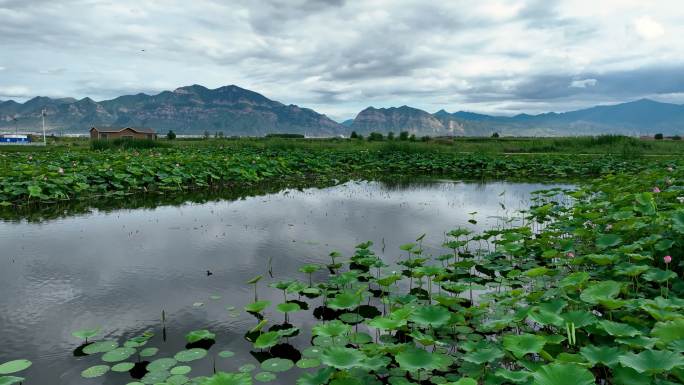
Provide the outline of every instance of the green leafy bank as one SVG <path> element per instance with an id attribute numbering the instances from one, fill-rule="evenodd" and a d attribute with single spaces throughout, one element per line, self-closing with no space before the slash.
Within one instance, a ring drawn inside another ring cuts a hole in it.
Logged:
<path id="1" fill-rule="evenodd" d="M 346 147 L 319 149 L 300 147 L 216 146 L 160 148 L 156 149 L 92 151 L 71 151 L 59 150 L 30 153 L 20 152 L 0 153 L 0 204 L 8 206 L 55 202 L 95 196 L 119 196 L 133 193 L 162 192 L 205 189 L 267 182 L 345 180 L 352 178 L 370 178 L 394 176 L 428 175 L 458 178 L 535 178 L 551 179 L 582 178 L 620 172 L 633 173 L 649 165 L 664 165 L 672 161 L 664 158 L 637 159 L 606 155 L 598 156 L 566 155 L 495 155 L 430 151 L 416 151 L 411 147 L 386 151 L 382 149 L 355 149 Z"/>

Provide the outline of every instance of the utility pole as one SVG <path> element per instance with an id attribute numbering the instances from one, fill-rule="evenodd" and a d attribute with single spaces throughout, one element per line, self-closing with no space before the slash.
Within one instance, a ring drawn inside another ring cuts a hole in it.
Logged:
<path id="1" fill-rule="evenodd" d="M 14 123 L 15 127 L 15 134 L 18 134 L 18 120 L 16 114 L 12 119 Z"/>
<path id="2" fill-rule="evenodd" d="M 42 113 L 42 119 L 43 137 L 43 141 L 45 147 L 46 145 L 46 137 L 45 122 L 46 110 L 47 109 L 43 108 Z"/>

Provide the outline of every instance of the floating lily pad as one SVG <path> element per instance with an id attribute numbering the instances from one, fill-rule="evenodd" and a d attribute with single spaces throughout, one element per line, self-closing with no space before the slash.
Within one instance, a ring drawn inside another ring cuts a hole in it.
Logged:
<path id="1" fill-rule="evenodd" d="M 321 361 L 319 359 L 313 358 L 304 358 L 298 361 L 297 360 L 296 366 L 300 368 L 305 369 L 317 367 L 321 365 Z"/>
<path id="2" fill-rule="evenodd" d="M 302 355 L 305 357 L 311 358 L 315 358 L 319 357 L 322 353 L 324 349 L 322 347 L 316 346 L 310 346 L 302 351 Z"/>
<path id="3" fill-rule="evenodd" d="M 154 370 L 156 371 L 151 371 L 145 374 L 141 380 L 144 384 L 156 384 L 166 382 L 164 381 L 172 375 L 166 370 Z M 149 371 L 149 365 L 148 368 Z"/>
<path id="4" fill-rule="evenodd" d="M 254 376 L 254 379 L 260 382 L 268 382 L 272 381 L 276 379 L 276 375 L 270 372 L 260 372 Z"/>
<path id="5" fill-rule="evenodd" d="M 157 354 L 159 350 L 158 348 L 154 347 L 150 347 L 148 348 L 142 349 L 139 354 L 142 357 L 151 357 Z"/>
<path id="6" fill-rule="evenodd" d="M 11 385 L 21 383 L 25 381 L 25 378 L 13 376 L 1 376 L 0 379 L 0 385 Z"/>
<path id="7" fill-rule="evenodd" d="M 173 358 L 179 362 L 189 362 L 197 360 L 204 358 L 207 354 L 207 350 L 199 348 L 192 348 L 194 349 L 185 350 L 177 353 Z"/>
<path id="8" fill-rule="evenodd" d="M 97 366 L 93 366 L 86 369 L 81 372 L 81 376 L 84 378 L 94 378 L 99 377 L 107 373 L 110 369 L 111 368 L 107 365 L 95 365 Z"/>
<path id="9" fill-rule="evenodd" d="M 101 341 L 93 343 L 83 348 L 83 352 L 88 355 L 100 353 L 105 353 L 115 349 L 119 347 L 118 341 L 108 340 L 106 341 Z"/>
<path id="10" fill-rule="evenodd" d="M 147 366 L 147 370 L 151 372 L 158 371 L 167 371 L 171 368 L 177 364 L 177 360 L 170 358 L 160 358 L 153 361 Z"/>
<path id="11" fill-rule="evenodd" d="M 127 372 L 131 370 L 135 365 L 134 363 L 128 362 L 122 362 L 124 363 L 119 363 L 113 366 L 112 365 L 111 371 L 116 372 Z"/>
<path id="12" fill-rule="evenodd" d="M 165 380 L 165 383 L 169 385 L 182 385 L 188 383 L 190 380 L 187 376 L 180 374 L 173 375 L 173 374 Z"/>
<path id="13" fill-rule="evenodd" d="M 16 373 L 24 370 L 31 366 L 32 362 L 28 360 L 24 359 L 18 359 L 20 360 L 15 360 L 4 363 L 0 365 L 0 374 L 4 375 Z"/>
<path id="14" fill-rule="evenodd" d="M 229 350 L 225 350 L 218 353 L 218 355 L 222 358 L 229 358 L 234 356 L 235 354 L 235 353 Z"/>
<path id="15" fill-rule="evenodd" d="M 175 375 L 183 375 L 187 374 L 191 372 L 192 368 L 189 366 L 181 365 L 183 366 L 177 366 L 173 367 L 170 371 L 170 374 Z"/>
<path id="16" fill-rule="evenodd" d="M 257 367 L 253 364 L 246 364 L 241 366 L 237 369 L 241 372 L 246 373 L 254 371 L 256 368 Z"/>
<path id="17" fill-rule="evenodd" d="M 136 349 L 132 348 L 121 347 L 110 351 L 106 353 L 102 356 L 102 360 L 106 362 L 117 362 L 122 361 L 128 359 L 132 355 L 136 353 Z"/>
<path id="18" fill-rule="evenodd" d="M 357 313 L 343 313 L 345 314 L 341 314 L 338 318 L 342 321 L 348 324 L 357 324 L 363 321 L 364 317 Z"/>
<path id="19" fill-rule="evenodd" d="M 270 358 L 261 363 L 261 368 L 266 371 L 275 372 L 281 372 L 286 371 L 292 368 L 294 364 L 291 360 L 287 359 L 279 358 Z"/>
<path id="20" fill-rule="evenodd" d="M 75 337 L 86 340 L 95 336 L 100 333 L 101 328 L 95 328 L 91 329 L 83 329 L 76 331 L 72 332 L 72 335 Z"/>

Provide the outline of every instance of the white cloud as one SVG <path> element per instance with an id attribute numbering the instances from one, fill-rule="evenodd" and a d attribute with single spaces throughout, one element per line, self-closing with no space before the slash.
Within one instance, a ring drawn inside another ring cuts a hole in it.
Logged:
<path id="1" fill-rule="evenodd" d="M 570 85 L 570 87 L 575 88 L 583 88 L 592 87 L 596 85 L 598 81 L 596 80 L 598 79 L 582 79 L 580 80 L 573 80 Z"/>
<path id="2" fill-rule="evenodd" d="M 0 86 L 0 96 L 7 97 L 14 97 L 23 98 L 31 96 L 31 92 L 29 88 L 24 86 Z"/>
<path id="3" fill-rule="evenodd" d="M 36 94 L 12 97 L 25 99 L 36 95 L 86 97 L 101 100 L 127 93 L 154 92 L 197 83 L 213 88 L 233 83 L 287 104 L 299 104 L 339 118 L 351 117 L 368 105 L 391 106 L 406 104 L 432 111 L 466 109 L 493 112 L 563 110 L 583 104 L 629 100 L 653 94 L 684 92 L 681 71 L 657 71 L 661 68 L 684 68 L 684 48 L 679 40 L 684 34 L 684 9 L 678 0 L 499 0 L 426 2 L 421 0 L 192 0 L 139 1 L 133 0 L 0 0 L 0 47 L 12 55 L 3 55 L 0 63 L 4 68 L 0 88 L 20 84 Z M 641 75 L 629 77 L 629 82 L 605 79 L 632 71 Z"/>
<path id="4" fill-rule="evenodd" d="M 658 22 L 649 16 L 644 16 L 635 20 L 634 24 L 636 31 L 642 38 L 647 39 L 654 39 L 662 36 L 665 32 L 665 28 Z"/>

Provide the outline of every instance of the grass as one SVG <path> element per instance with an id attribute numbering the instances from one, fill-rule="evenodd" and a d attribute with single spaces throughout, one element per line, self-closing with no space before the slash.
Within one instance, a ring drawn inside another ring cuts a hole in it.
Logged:
<path id="1" fill-rule="evenodd" d="M 161 146 L 182 147 L 239 147 L 246 146 L 276 149 L 292 149 L 296 148 L 334 150 L 374 150 L 412 152 L 429 152 L 433 151 L 448 152 L 498 154 L 541 153 L 562 154 L 608 154 L 629 157 L 647 155 L 676 155 L 684 153 L 684 141 L 668 140 L 645 140 L 623 136 L 605 135 L 593 137 L 541 138 L 510 137 L 496 138 L 473 137 L 433 138 L 427 142 L 417 141 L 413 142 L 396 140 L 371 141 L 336 138 L 316 139 L 289 138 L 282 135 L 273 135 L 269 137 L 257 138 L 200 138 L 168 140 L 162 138 L 154 142 Z M 118 148 L 122 145 L 108 144 L 91 144 L 91 140 L 84 138 L 49 137 L 47 147 L 19 146 L 0 146 L 0 152 L 35 152 L 57 150 L 81 151 L 89 149 L 93 146 L 112 147 Z"/>

